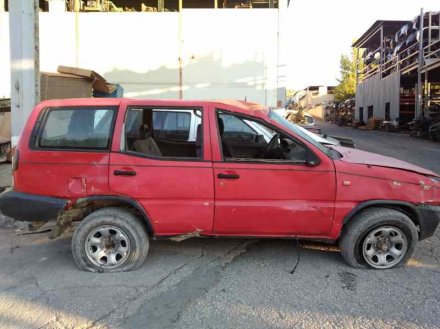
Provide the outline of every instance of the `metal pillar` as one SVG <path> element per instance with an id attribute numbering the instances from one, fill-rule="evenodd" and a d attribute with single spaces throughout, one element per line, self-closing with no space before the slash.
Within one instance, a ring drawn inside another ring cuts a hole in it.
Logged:
<path id="1" fill-rule="evenodd" d="M 24 124 L 35 105 L 39 102 L 40 86 L 39 57 L 39 23 L 38 19 L 39 5 L 39 1 L 35 0 L 16 0 L 9 2 L 10 47 L 11 65 L 11 102 L 12 124 L 12 146 L 16 146 Z"/>
<path id="2" fill-rule="evenodd" d="M 70 6 L 70 10 L 74 12 L 79 12 L 81 9 L 81 1 L 79 0 L 70 0 L 69 2 Z"/>
<path id="3" fill-rule="evenodd" d="M 183 53 L 183 45 L 182 24 L 182 16 L 183 0 L 179 0 L 179 33 L 179 55 L 178 59 L 179 65 L 179 99 L 183 99 L 183 57 L 182 59 Z"/>
<path id="4" fill-rule="evenodd" d="M 356 88 L 357 88 L 359 77 L 359 54 L 360 48 L 354 48 L 355 54 L 355 80 Z"/>
<path id="5" fill-rule="evenodd" d="M 419 46 L 418 67 L 418 71 L 417 90 L 416 101 L 415 118 L 417 118 L 422 112 L 422 96 L 423 92 L 422 83 L 422 77 L 421 77 L 424 64 L 424 50 L 423 46 L 424 40 L 423 41 L 424 17 L 424 10 L 422 7 L 420 15 L 420 31 Z"/>
<path id="6" fill-rule="evenodd" d="M 424 111 L 425 109 L 428 110 L 431 104 L 430 103 L 429 97 L 430 99 L 430 92 L 429 75 L 429 71 L 427 70 L 425 70 L 424 77 Z M 423 113 L 426 114 L 428 113 Z"/>
<path id="7" fill-rule="evenodd" d="M 384 35 L 383 24 L 380 29 L 380 51 L 379 68 L 380 76 L 381 80 L 383 78 L 382 74 L 384 59 Z"/>
<path id="8" fill-rule="evenodd" d="M 276 107 L 284 107 L 286 104 L 286 69 L 284 53 L 285 49 L 283 40 L 285 40 L 287 28 L 286 29 L 287 16 L 286 18 L 287 10 L 287 0 L 278 0 L 277 17 L 278 21 L 277 32 L 277 55 L 276 86 Z M 274 2 L 272 0 L 272 5 Z"/>
<path id="9" fill-rule="evenodd" d="M 163 12 L 165 7 L 164 6 L 164 0 L 158 0 L 158 12 Z"/>

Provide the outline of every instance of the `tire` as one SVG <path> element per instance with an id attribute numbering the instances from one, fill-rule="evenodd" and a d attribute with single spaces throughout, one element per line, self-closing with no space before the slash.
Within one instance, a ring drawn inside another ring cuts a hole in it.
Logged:
<path id="1" fill-rule="evenodd" d="M 71 246 L 74 260 L 80 269 L 93 272 L 122 272 L 135 270 L 142 266 L 148 253 L 149 243 L 146 227 L 135 215 L 126 210 L 118 208 L 105 208 L 100 209 L 85 217 L 80 223 L 74 233 Z"/>
<path id="2" fill-rule="evenodd" d="M 410 218 L 403 213 L 393 209 L 383 208 L 370 208 L 361 212 L 344 227 L 339 244 L 342 256 L 346 262 L 351 266 L 357 268 L 387 269 L 403 265 L 410 259 L 413 254 L 418 241 L 418 232 L 416 227 Z"/>

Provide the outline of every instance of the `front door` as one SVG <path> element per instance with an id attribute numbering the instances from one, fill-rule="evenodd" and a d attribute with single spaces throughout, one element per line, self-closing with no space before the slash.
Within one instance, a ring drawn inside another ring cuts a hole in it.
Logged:
<path id="1" fill-rule="evenodd" d="M 213 175 L 207 113 L 203 107 L 197 105 L 186 107 L 160 102 L 156 105 L 139 101 L 127 101 L 124 105 L 123 115 L 124 127 L 121 138 L 115 141 L 110 161 L 110 187 L 113 193 L 128 196 L 137 201 L 143 206 L 150 220 L 156 235 L 172 235 L 192 233 L 212 234 L 214 205 Z"/>
<path id="2" fill-rule="evenodd" d="M 335 171 L 331 159 L 323 157 L 319 165 L 314 167 L 306 164 L 307 145 L 302 141 L 289 136 L 273 127 L 247 117 L 243 117 L 227 111 L 217 110 L 216 116 L 211 118 L 211 131 L 218 131 L 220 154 L 216 155 L 221 161 L 214 161 L 215 198 L 215 211 L 214 234 L 242 236 L 252 235 L 259 236 L 325 236 L 330 230 L 334 213 L 335 195 Z M 234 137 L 242 135 L 243 143 L 239 147 Z M 245 139 L 249 144 L 247 148 L 243 144 Z"/>

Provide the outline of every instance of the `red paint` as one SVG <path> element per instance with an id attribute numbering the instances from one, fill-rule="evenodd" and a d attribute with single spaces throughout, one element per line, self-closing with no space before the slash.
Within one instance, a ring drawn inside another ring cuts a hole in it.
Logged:
<path id="1" fill-rule="evenodd" d="M 95 195 L 122 195 L 134 199 L 144 208 L 150 219 L 156 235 L 172 235 L 192 232 L 200 230 L 202 235 L 245 236 L 315 237 L 335 239 L 339 236 L 344 217 L 360 202 L 376 199 L 385 200 L 399 200 L 416 204 L 423 203 L 440 204 L 440 185 L 427 176 L 437 176 L 433 172 L 398 160 L 352 149 L 336 148 L 344 157 L 334 161 L 307 141 L 298 136 L 291 136 L 301 141 L 320 158 L 320 164 L 315 167 L 299 164 L 249 163 L 230 163 L 222 161 L 217 124 L 214 112 L 217 108 L 254 117 L 266 121 L 287 133 L 281 125 L 270 121 L 267 109 L 258 105 L 237 101 L 212 101 L 97 99 L 73 99 L 42 102 L 35 108 L 24 129 L 19 143 L 20 161 L 19 169 L 14 174 L 15 190 L 28 193 L 65 198 L 73 202 L 79 197 Z M 197 107 L 203 110 L 204 160 L 183 161 L 148 158 L 122 153 L 120 144 L 126 110 L 130 106 L 152 106 Z M 111 150 L 103 152 L 96 152 L 32 150 L 28 147 L 32 130 L 41 111 L 48 107 L 71 106 L 119 106 Z M 114 170 L 135 171 L 137 176 L 114 176 Z M 221 179 L 218 174 L 238 175 L 238 179 Z"/>
<path id="2" fill-rule="evenodd" d="M 364 164 L 368 165 L 385 167 L 390 168 L 396 168 L 414 172 L 417 173 L 434 176 L 439 176 L 431 171 L 426 169 L 394 158 L 381 155 L 356 149 L 339 146 L 335 146 L 334 148 L 343 155 L 342 161 L 351 163 Z"/>

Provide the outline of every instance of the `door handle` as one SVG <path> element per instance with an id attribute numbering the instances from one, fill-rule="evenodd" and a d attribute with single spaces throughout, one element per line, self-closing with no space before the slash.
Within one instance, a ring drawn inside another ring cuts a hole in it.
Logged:
<path id="1" fill-rule="evenodd" d="M 114 173 L 115 176 L 136 176 L 136 171 L 130 170 L 115 170 Z"/>
<path id="2" fill-rule="evenodd" d="M 241 177 L 237 174 L 230 174 L 220 173 L 216 176 L 220 179 L 238 179 Z"/>

